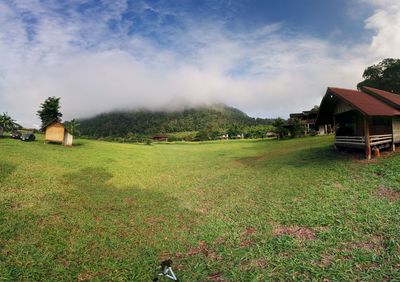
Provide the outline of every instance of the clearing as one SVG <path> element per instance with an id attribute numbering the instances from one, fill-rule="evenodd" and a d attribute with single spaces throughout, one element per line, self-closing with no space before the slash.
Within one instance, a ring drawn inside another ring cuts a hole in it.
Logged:
<path id="1" fill-rule="evenodd" d="M 163 259 L 172 258 L 174 271 L 182 281 L 254 281 L 277 280 L 400 280 L 400 155 L 394 154 L 371 163 L 331 151 L 332 137 L 314 137 L 280 141 L 247 140 L 143 145 L 110 143 L 97 141 L 79 140 L 73 148 L 44 144 L 40 135 L 38 141 L 29 143 L 8 139 L 0 139 L 0 280 L 35 280 L 60 281 L 113 280 L 150 281 L 157 265 Z"/>

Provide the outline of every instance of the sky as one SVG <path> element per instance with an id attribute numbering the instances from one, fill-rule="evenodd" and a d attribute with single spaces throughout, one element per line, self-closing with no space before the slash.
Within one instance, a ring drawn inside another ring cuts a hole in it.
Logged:
<path id="1" fill-rule="evenodd" d="M 6 112 L 27 128 L 40 125 L 36 112 L 43 101 L 50 96 L 61 97 L 61 109 L 64 120 L 87 117 L 107 111 L 139 108 L 172 110 L 216 103 L 223 103 L 240 109 L 253 117 L 287 118 L 290 113 L 309 109 L 320 102 L 328 86 L 355 88 L 365 68 L 388 57 L 400 58 L 400 2 L 396 0 L 207 0 L 154 0 L 150 1 L 112 0 L 0 0 L 0 112 Z"/>

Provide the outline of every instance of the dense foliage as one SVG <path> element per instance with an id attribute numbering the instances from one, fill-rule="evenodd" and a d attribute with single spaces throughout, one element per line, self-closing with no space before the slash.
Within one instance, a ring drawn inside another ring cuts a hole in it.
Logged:
<path id="1" fill-rule="evenodd" d="M 50 123 L 54 121 L 61 121 L 62 114 L 60 111 L 60 106 L 59 102 L 60 98 L 57 98 L 53 96 L 46 99 L 40 106 L 40 110 L 37 111 L 37 115 L 40 117 L 42 124 L 41 128 L 43 128 Z"/>
<path id="2" fill-rule="evenodd" d="M 364 71 L 363 75 L 364 81 L 358 83 L 357 88 L 361 90 L 361 87 L 366 86 L 400 94 L 400 59 L 387 58 L 381 62 L 375 65 L 370 66 Z"/>
<path id="3" fill-rule="evenodd" d="M 0 127 L 1 127 L 6 131 L 11 131 L 14 129 L 20 129 L 21 127 L 20 125 L 16 123 L 16 121 L 12 119 L 13 118 L 6 113 L 4 113 L 0 115 Z"/>
<path id="4" fill-rule="evenodd" d="M 68 121 L 64 123 L 64 124 L 68 130 L 69 130 L 72 135 L 79 135 L 79 130 L 80 124 L 75 120 L 77 119 L 73 119 L 70 121 Z"/>
<path id="5" fill-rule="evenodd" d="M 91 118 L 79 120 L 80 126 L 79 130 L 81 135 L 95 138 L 114 137 L 129 138 L 133 140 L 139 139 L 143 136 L 149 136 L 155 134 L 162 134 L 180 132 L 191 132 L 196 131 L 199 139 L 203 140 L 208 139 L 214 139 L 221 134 L 227 133 L 234 134 L 244 134 L 244 129 L 249 126 L 266 125 L 270 124 L 271 120 L 266 119 L 252 118 L 237 109 L 221 105 L 213 105 L 215 106 L 194 108 L 178 111 L 160 111 L 138 110 L 132 111 L 104 113 Z"/>

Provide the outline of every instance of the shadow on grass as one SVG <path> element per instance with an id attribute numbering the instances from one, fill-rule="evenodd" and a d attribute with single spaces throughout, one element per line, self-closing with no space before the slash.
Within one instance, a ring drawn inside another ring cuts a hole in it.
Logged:
<path id="1" fill-rule="evenodd" d="M 202 224 L 206 219 L 195 212 L 183 207 L 178 198 L 171 196 L 168 191 L 162 192 L 133 187 L 116 187 L 111 181 L 114 175 L 102 167 L 87 167 L 64 175 L 62 179 L 63 187 L 69 187 L 65 193 L 50 193 L 45 196 L 46 211 L 35 212 L 29 209 L 18 214 L 19 220 L 9 221 L 7 230 L 2 229 L 10 239 L 18 236 L 40 241 L 40 249 L 25 242 L 8 244 L 16 254 L 9 257 L 8 266 L 17 258 L 17 248 L 30 248 L 31 252 L 18 259 L 30 266 L 14 268 L 9 280 L 14 281 L 29 277 L 39 281 L 61 276 L 69 280 L 77 280 L 81 277 L 89 277 L 85 280 L 114 280 L 116 271 L 121 274 L 122 280 L 138 281 L 151 279 L 155 268 L 161 260 L 170 258 L 176 261 L 175 253 L 186 249 L 191 237 L 197 242 Z M 1 178 L 12 173 L 14 168 L 11 164 L 0 163 Z M 6 218 L 15 218 L 15 211 L 8 209 L 0 213 Z M 49 272 L 37 271 L 44 268 L 49 269 Z"/>
<path id="2" fill-rule="evenodd" d="M 198 214 L 184 207 L 178 198 L 170 196 L 167 191 L 163 192 L 135 187 L 116 187 L 110 181 L 114 175 L 102 167 L 87 167 L 78 171 L 70 173 L 64 175 L 64 183 L 73 187 L 68 196 L 69 200 L 68 205 L 76 205 L 83 209 L 98 211 L 105 213 L 121 212 L 120 216 L 129 214 L 133 211 L 138 212 L 143 216 L 140 220 L 144 220 L 149 219 L 149 224 L 155 217 L 169 217 L 176 221 L 178 217 L 191 218 L 188 222 L 194 222 L 193 218 L 197 218 Z M 178 224 L 180 222 L 175 222 L 172 224 Z"/>
<path id="3" fill-rule="evenodd" d="M 17 167 L 16 165 L 6 162 L 0 162 L 0 183 L 4 181 L 7 177 L 13 173 Z"/>
<path id="4" fill-rule="evenodd" d="M 189 230 L 187 224 L 189 224 L 191 230 L 202 223 L 202 219 L 197 212 L 185 208 L 178 198 L 171 196 L 167 191 L 163 192 L 135 187 L 116 187 L 110 181 L 114 175 L 102 167 L 87 167 L 78 171 L 64 175 L 64 180 L 74 188 L 68 194 L 63 209 L 75 211 L 78 210 L 94 217 L 101 217 L 116 221 L 123 225 L 130 225 L 129 229 L 136 225 L 136 229 L 128 231 L 135 233 L 141 233 L 142 236 L 147 236 L 155 241 L 154 237 L 164 238 L 173 234 L 184 233 Z"/>
<path id="5" fill-rule="evenodd" d="M 323 167 L 330 167 L 334 162 L 341 161 L 348 161 L 360 157 L 357 155 L 355 156 L 335 151 L 334 152 L 330 146 L 314 147 L 316 146 L 302 146 L 300 147 L 294 146 L 287 147 L 275 148 L 272 150 L 257 156 L 241 158 L 235 161 L 247 166 L 258 166 L 273 165 L 297 167 L 312 167 L 316 166 Z"/>

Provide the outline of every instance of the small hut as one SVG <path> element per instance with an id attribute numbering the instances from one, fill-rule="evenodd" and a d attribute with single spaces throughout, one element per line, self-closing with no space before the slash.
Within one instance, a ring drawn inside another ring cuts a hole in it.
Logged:
<path id="1" fill-rule="evenodd" d="M 3 127 L 0 126 L 0 137 L 3 137 L 3 133 L 4 131 Z"/>
<path id="2" fill-rule="evenodd" d="M 333 124 L 335 135 L 335 147 L 366 149 L 365 150 L 367 160 L 371 158 L 371 150 L 375 148 L 395 148 L 395 144 L 400 143 L 400 95 L 368 87 L 363 87 L 361 91 L 329 87 L 321 103 L 317 119 L 317 125 L 329 124 Z"/>
<path id="3" fill-rule="evenodd" d="M 56 142 L 61 143 L 65 146 L 72 146 L 73 142 L 73 136 L 65 127 L 62 123 L 55 121 L 46 126 L 44 129 L 45 129 L 45 143 L 52 142 Z"/>
<path id="4" fill-rule="evenodd" d="M 151 138 L 153 141 L 167 142 L 168 140 L 168 136 L 164 135 L 156 135 Z"/>

